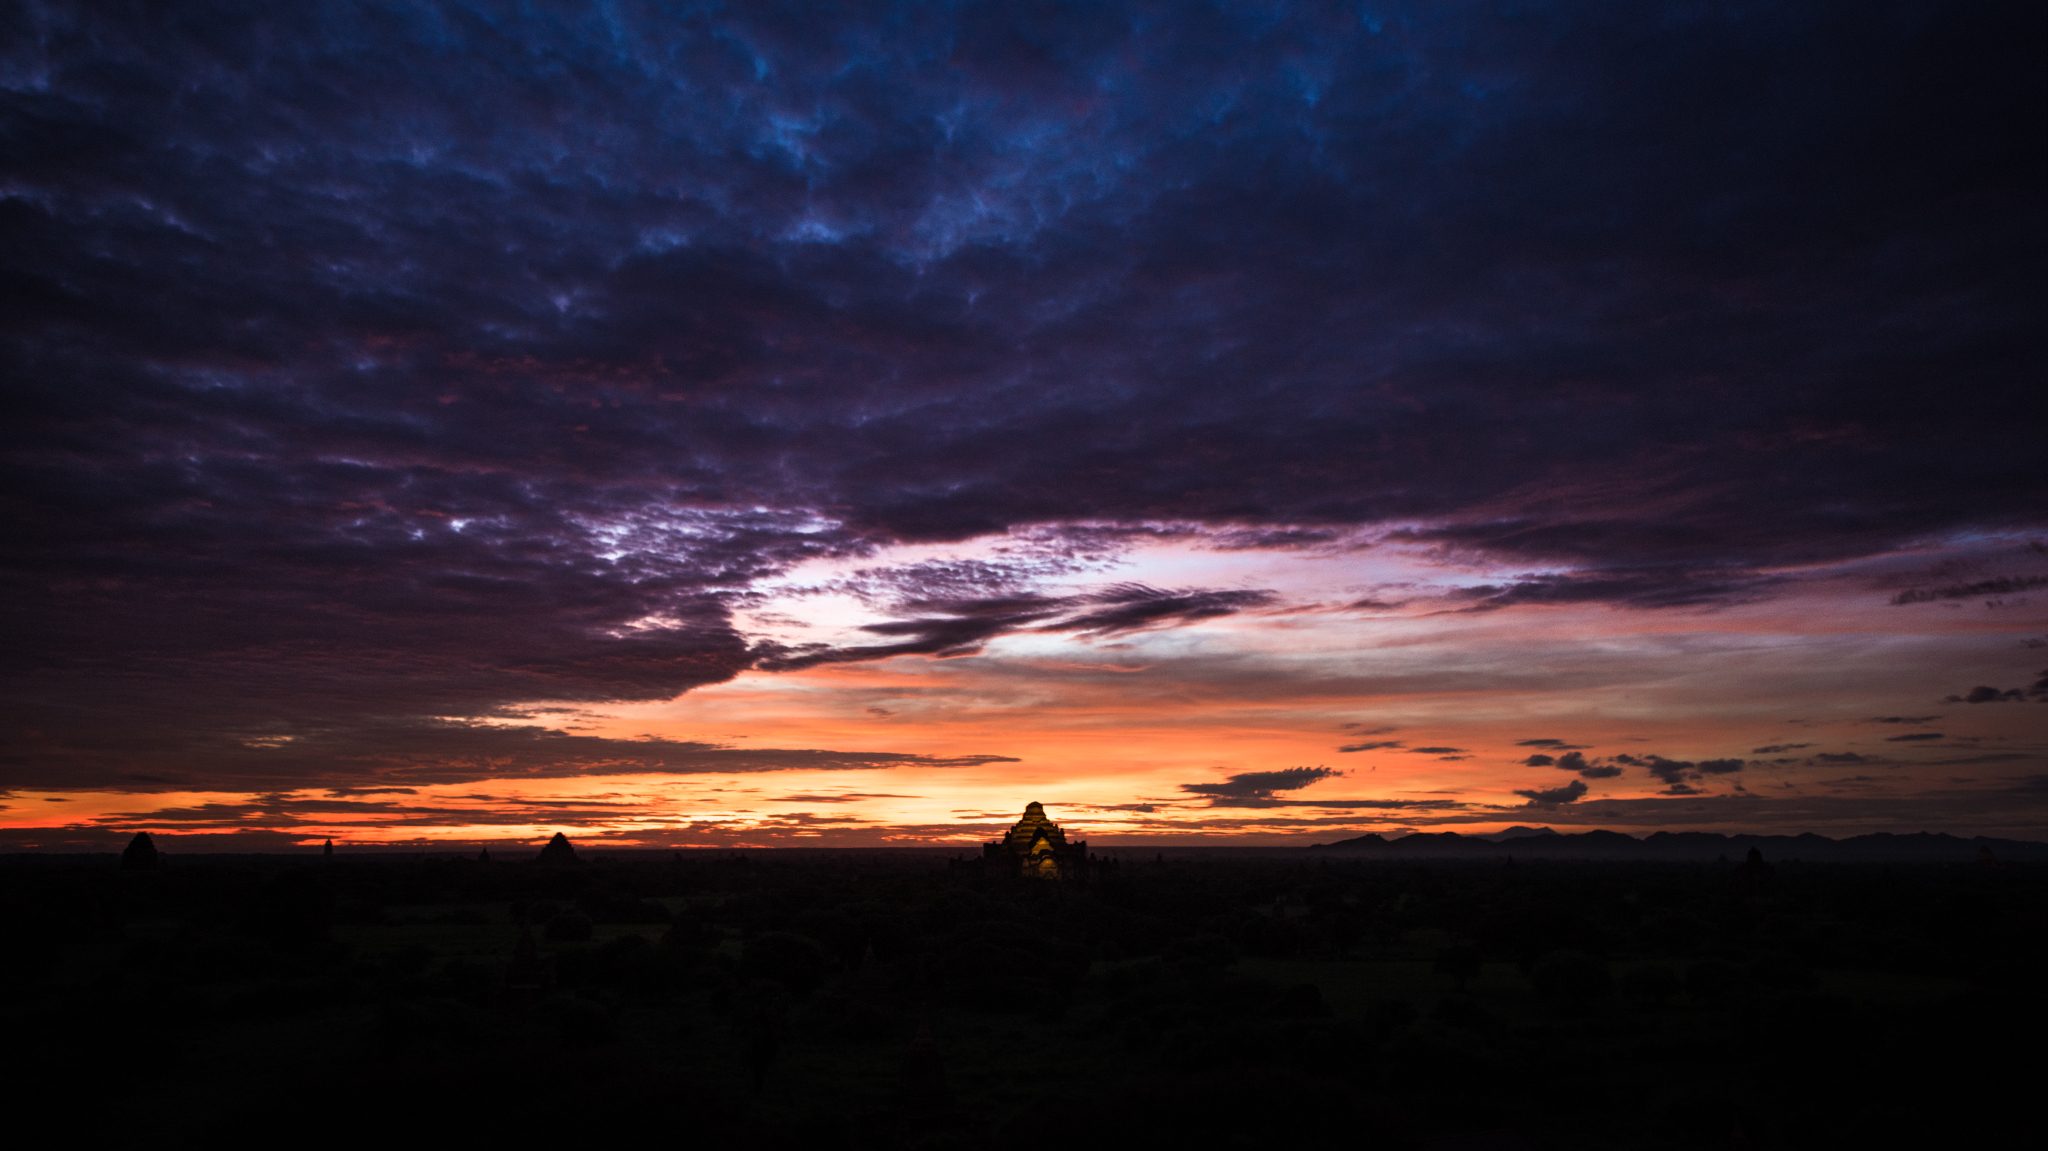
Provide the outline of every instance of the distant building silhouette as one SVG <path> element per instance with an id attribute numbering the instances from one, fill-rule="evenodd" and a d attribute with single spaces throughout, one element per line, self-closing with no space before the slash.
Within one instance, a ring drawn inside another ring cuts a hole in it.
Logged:
<path id="1" fill-rule="evenodd" d="M 323 852 L 323 857 L 332 857 L 334 853 L 334 845 L 333 840 L 329 839 L 325 841 Z"/>
<path id="2" fill-rule="evenodd" d="M 1775 870 L 1765 862 L 1759 849 L 1753 847 L 1748 850 L 1745 862 L 1737 868 L 1736 876 L 1739 882 L 1751 888 L 1761 887 L 1767 884 L 1773 876 Z"/>
<path id="3" fill-rule="evenodd" d="M 944 1062 L 928 1023 L 921 1018 L 914 1038 L 904 1054 L 899 1067 L 897 1103 L 906 1110 L 915 1113 L 944 1112 L 953 1106 L 952 1094 L 947 1083 Z"/>
<path id="4" fill-rule="evenodd" d="M 491 863 L 491 857 L 487 847 L 481 850 L 478 859 L 478 863 Z"/>
<path id="5" fill-rule="evenodd" d="M 520 921 L 520 933 L 514 947 L 512 958 L 504 971 L 504 981 L 508 989 L 528 992 L 542 990 L 548 981 L 547 968 L 539 958 L 536 945 L 529 926 L 522 915 Z"/>
<path id="6" fill-rule="evenodd" d="M 159 854 L 148 831 L 137 833 L 124 850 L 120 865 L 122 870 L 151 870 L 157 866 Z"/>
<path id="7" fill-rule="evenodd" d="M 986 844 L 983 853 L 984 866 L 1036 878 L 1082 878 L 1090 869 L 1085 840 L 1069 844 L 1063 830 L 1046 816 L 1041 803 L 1035 801 L 1028 804 L 1023 816 L 1003 839 Z"/>
<path id="8" fill-rule="evenodd" d="M 557 832 L 539 854 L 538 862 L 544 865 L 573 865 L 581 862 L 575 850 L 565 834 Z"/>

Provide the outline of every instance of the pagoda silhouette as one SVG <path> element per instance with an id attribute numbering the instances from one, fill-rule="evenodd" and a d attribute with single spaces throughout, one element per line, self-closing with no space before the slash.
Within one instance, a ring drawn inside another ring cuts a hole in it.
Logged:
<path id="1" fill-rule="evenodd" d="M 542 848 L 537 859 L 538 864 L 549 866 L 573 866 L 582 862 L 571 843 L 564 833 L 557 832 L 549 842 Z"/>
<path id="2" fill-rule="evenodd" d="M 984 870 L 1042 879 L 1082 879 L 1090 872 L 1091 862 L 1085 841 L 1068 842 L 1063 830 L 1046 816 L 1042 804 L 1035 801 L 1028 804 L 1023 816 L 1002 839 L 985 844 L 982 859 Z"/>

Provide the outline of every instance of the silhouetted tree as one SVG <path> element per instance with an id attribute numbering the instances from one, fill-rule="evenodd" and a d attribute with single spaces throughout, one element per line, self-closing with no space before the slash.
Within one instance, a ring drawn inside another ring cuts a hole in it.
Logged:
<path id="1" fill-rule="evenodd" d="M 1501 1025 L 1499 1020 L 1473 999 L 1462 997 L 1446 997 L 1439 1002 L 1432 1013 L 1433 1017 L 1451 1025 L 1475 1031 L 1497 1031 Z"/>
<path id="2" fill-rule="evenodd" d="M 1646 965 L 1634 968 L 1622 979 L 1622 988 L 1628 995 L 1649 1001 L 1660 1008 L 1668 998 L 1681 990 L 1682 986 L 1677 976 L 1670 968 L 1662 965 Z"/>
<path id="3" fill-rule="evenodd" d="M 1292 986 L 1283 994 L 1276 1008 L 1276 1014 L 1283 1018 L 1303 1019 L 1327 1017 L 1330 1013 L 1324 1002 L 1318 985 L 1301 982 Z"/>
<path id="4" fill-rule="evenodd" d="M 1730 964 L 1715 960 L 1709 960 L 1693 965 L 1686 974 L 1685 984 L 1688 995 L 1699 1002 L 1717 1008 L 1723 1005 L 1728 997 L 1739 987 L 1742 977 L 1740 970 Z"/>
<path id="5" fill-rule="evenodd" d="M 807 995 L 823 981 L 831 966 L 831 957 L 822 946 L 807 937 L 786 932 L 770 932 L 748 940 L 744 948 L 740 971 L 748 977 L 773 980 L 782 984 L 795 994 Z"/>
<path id="6" fill-rule="evenodd" d="M 714 946 L 718 942 L 719 932 L 696 916 L 686 911 L 675 916 L 669 929 L 662 937 L 662 944 L 669 946 L 699 948 Z"/>
<path id="7" fill-rule="evenodd" d="M 292 948 L 303 947 L 326 939 L 334 903 L 332 895 L 310 871 L 292 869 L 276 876 L 262 886 L 244 910 L 243 927 L 251 934 L 283 947 Z"/>
<path id="8" fill-rule="evenodd" d="M 780 1058 L 785 1027 L 781 1004 L 765 1000 L 749 1005 L 739 1025 L 739 1037 L 744 1061 L 749 1073 L 751 1086 L 756 1093 L 763 1089 L 768 1075 Z"/>
<path id="9" fill-rule="evenodd" d="M 1696 952 L 1704 929 L 1698 919 L 1686 914 L 1664 914 L 1646 920 L 1639 930 L 1640 937 L 1657 951 L 1669 955 L 1685 955 Z"/>
<path id="10" fill-rule="evenodd" d="M 1531 970 L 1531 982 L 1539 994 L 1573 1010 L 1583 1009 L 1612 992 L 1613 980 L 1607 965 L 1597 957 L 1581 951 L 1561 950 L 1551 952 L 1539 958 Z"/>
<path id="11" fill-rule="evenodd" d="M 1369 1006 L 1365 1013 L 1365 1021 L 1372 1030 L 1384 1032 L 1396 1030 L 1414 1023 L 1418 1017 L 1418 1012 L 1410 1003 L 1400 1000 L 1385 1000 Z"/>
<path id="12" fill-rule="evenodd" d="M 931 1112 L 948 1110 L 954 1102 L 946 1078 L 943 1059 L 928 1023 L 921 1020 L 913 1040 L 905 1051 L 899 1067 L 897 1097 L 899 1105 L 913 1112 Z"/>
<path id="13" fill-rule="evenodd" d="M 537 1014 L 541 1021 L 563 1043 L 570 1046 L 588 1046 L 606 1042 L 611 1036 L 612 1020 L 609 1012 L 599 1003 L 575 995 L 557 995 L 541 1002 Z"/>
<path id="14" fill-rule="evenodd" d="M 1347 912 L 1339 910 L 1316 916 L 1317 929 L 1339 954 L 1347 951 L 1365 934 L 1366 926 L 1358 917 Z"/>
<path id="15" fill-rule="evenodd" d="M 589 918 L 578 911 L 568 910 L 555 915 L 548 920 L 544 929 L 544 936 L 551 941 L 573 942 L 590 940 L 593 935 L 593 926 Z"/>
<path id="16" fill-rule="evenodd" d="M 1749 964 L 1747 973 L 1749 980 L 1758 985 L 1788 991 L 1812 991 L 1818 988 L 1819 980 L 1810 969 L 1792 957 L 1781 953 L 1769 953 L 1759 956 Z"/>
<path id="17" fill-rule="evenodd" d="M 1439 952 L 1434 961 L 1433 968 L 1436 973 L 1450 976 L 1456 980 L 1457 993 L 1465 994 L 1468 981 L 1479 974 L 1483 965 L 1483 956 L 1478 948 L 1466 945 L 1446 948 Z"/>
<path id="18" fill-rule="evenodd" d="M 513 950 L 512 957 L 504 972 L 504 981 L 507 987 L 519 991 L 532 991 L 541 989 L 547 982 L 547 971 L 538 956 L 537 948 L 530 929 L 523 919 L 520 923 L 520 933 Z"/>
<path id="19" fill-rule="evenodd" d="M 158 852 L 149 833 L 143 830 L 137 833 L 123 851 L 120 867 L 125 871 L 153 870 L 156 866 L 158 861 Z"/>
<path id="20" fill-rule="evenodd" d="M 590 890 L 577 898 L 577 906 L 595 922 L 625 925 L 668 925 L 672 917 L 664 906 L 656 902 Z"/>
<path id="21" fill-rule="evenodd" d="M 1236 947 L 1226 938 L 1216 935 L 1204 935 L 1178 940 L 1167 946 L 1162 957 L 1170 963 L 1183 964 L 1210 965 L 1218 968 L 1231 966 L 1237 962 L 1238 956 Z"/>

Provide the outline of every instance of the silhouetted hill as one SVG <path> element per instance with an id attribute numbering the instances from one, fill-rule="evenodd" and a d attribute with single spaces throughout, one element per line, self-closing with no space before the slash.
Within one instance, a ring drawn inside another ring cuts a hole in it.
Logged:
<path id="1" fill-rule="evenodd" d="M 2001 861 L 2048 861 L 2048 843 L 1986 837 L 1963 838 L 1941 833 L 1894 834 L 1874 833 L 1837 840 L 1810 833 L 1798 835 L 1726 835 L 1708 832 L 1657 832 L 1640 839 L 1623 833 L 1596 829 L 1577 833 L 1535 832 L 1496 840 L 1451 832 L 1419 833 L 1390 840 L 1374 834 L 1328 844 L 1312 844 L 1309 850 L 1363 854 L 1388 857 L 1486 857 L 1519 856 L 1536 858 L 1695 861 L 1742 858 L 1752 847 L 1772 860 L 1973 862 L 1986 846 Z"/>
<path id="2" fill-rule="evenodd" d="M 1473 837 L 1498 843 L 1506 840 L 1530 836 L 1552 836 L 1560 834 L 1548 827 L 1532 828 L 1518 825 L 1499 832 Z"/>

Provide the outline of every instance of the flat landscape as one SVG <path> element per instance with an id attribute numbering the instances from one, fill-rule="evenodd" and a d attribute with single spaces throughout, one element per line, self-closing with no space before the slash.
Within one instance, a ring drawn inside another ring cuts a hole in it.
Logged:
<path id="1" fill-rule="evenodd" d="M 1986 1123 L 2025 1097 L 2022 1066 L 1980 1056 L 2041 1019 L 2042 870 L 2031 864 L 1700 864 L 1474 860 L 1385 863 L 1294 852 L 1126 859 L 1071 881 L 1023 880 L 934 852 L 761 852 L 593 860 L 556 866 L 459 858 L 164 857 L 153 870 L 122 872 L 110 857 L 13 857 L 0 864 L 0 889 L 27 933 L 9 952 L 7 1032 L 49 1053 L 24 1081 L 39 1094 L 126 1124 L 173 1112 L 203 1123 L 291 1123 L 310 1095 L 375 1101 L 323 1123 L 371 1132 L 409 1110 L 470 1117 L 480 1130 L 574 1129 L 595 1113 L 624 1133 L 682 1120 L 701 1136 L 875 1148 L 981 1146 L 1026 1126 L 1132 1146 L 1168 1138 L 1236 1148 L 1339 1136 L 1379 1147 L 1639 1147 L 1809 1146 L 1940 1133 L 1958 1104 Z"/>

